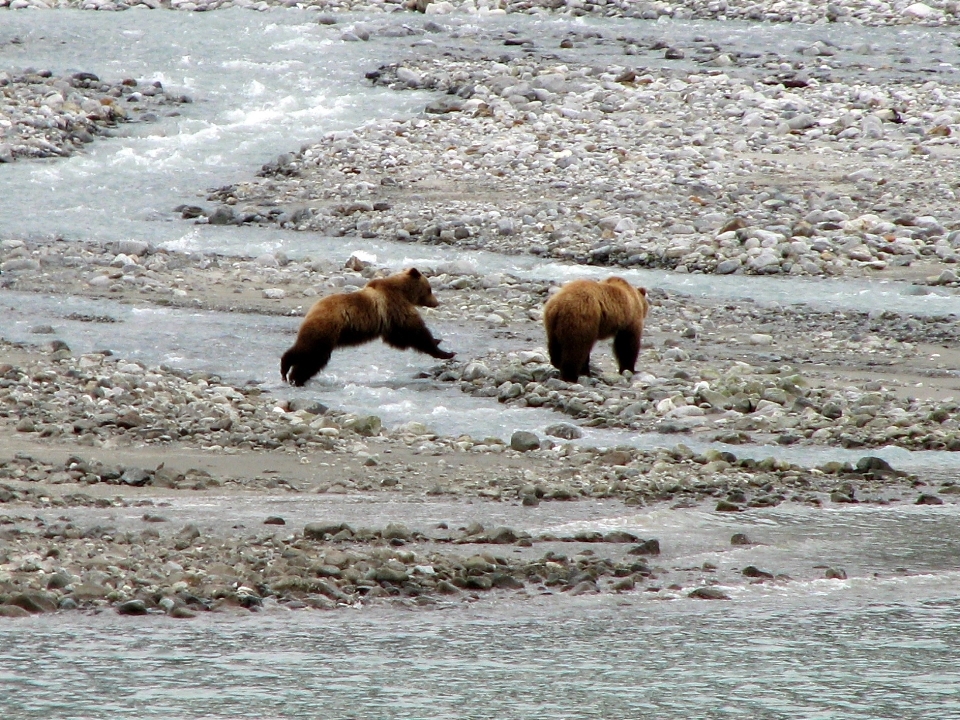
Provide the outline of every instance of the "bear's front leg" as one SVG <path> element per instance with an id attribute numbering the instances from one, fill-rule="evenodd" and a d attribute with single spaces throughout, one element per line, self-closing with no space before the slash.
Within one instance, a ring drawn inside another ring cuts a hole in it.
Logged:
<path id="1" fill-rule="evenodd" d="M 439 340 L 435 339 L 419 317 L 416 325 L 412 324 L 406 327 L 392 329 L 383 337 L 386 343 L 400 350 L 411 348 L 439 359 L 452 359 L 456 354 L 439 348 Z"/>
<path id="2" fill-rule="evenodd" d="M 639 353 L 641 341 L 641 333 L 632 329 L 626 329 L 617 333 L 614 340 L 614 352 L 619 364 L 619 369 L 621 373 L 627 370 L 634 372 L 636 363 Z"/>

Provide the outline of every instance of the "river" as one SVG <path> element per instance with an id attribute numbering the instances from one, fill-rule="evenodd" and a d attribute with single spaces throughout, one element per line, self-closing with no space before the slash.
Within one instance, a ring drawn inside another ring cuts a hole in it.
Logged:
<path id="1" fill-rule="evenodd" d="M 733 520 L 695 511 L 597 512 L 584 504 L 581 517 L 550 517 L 541 530 L 577 526 L 625 528 L 666 539 L 669 565 L 713 563 L 728 573 L 746 559 L 729 548 L 729 533 L 746 529 L 759 544 L 748 559 L 795 575 L 796 583 L 734 586 L 730 602 L 653 599 L 645 596 L 537 597 L 521 602 L 504 599 L 428 613 L 381 609 L 205 616 L 193 622 L 66 614 L 0 624 L 0 718 L 184 717 L 499 718 L 960 718 L 958 560 L 960 541 L 955 506 L 903 508 L 771 509 Z M 274 250 L 344 260 L 355 249 L 376 253 L 380 262 L 398 266 L 451 259 L 472 264 L 479 272 L 506 271 L 528 277 L 560 279 L 592 270 L 522 258 L 313 237 L 271 229 L 196 226 L 180 221 L 172 209 L 207 189 L 244 179 L 261 164 L 329 131 L 350 129 L 371 119 L 417 112 L 427 95 L 370 89 L 362 73 L 411 50 L 408 37 L 344 44 L 311 14 L 295 11 L 236 12 L 1 12 L 0 67 L 35 67 L 157 80 L 195 101 L 155 123 L 133 126 L 73 157 L 49 162 L 20 162 L 0 168 L 0 211 L 5 235 L 98 242 L 135 237 L 169 248 L 253 255 Z M 388 423 L 431 419 L 451 432 L 504 435 L 518 425 L 539 428 L 557 417 L 539 409 L 515 410 L 410 378 L 426 361 L 412 354 L 372 357 L 383 373 L 377 383 L 348 361 L 312 390 L 282 389 L 276 381 L 276 349 L 297 325 L 295 319 L 125 306 L 105 301 L 0 292 L 0 334 L 11 340 L 28 340 L 30 325 L 55 320 L 65 339 L 78 353 L 105 347 L 153 363 L 219 372 L 238 381 L 266 379 L 274 392 L 313 392 L 346 409 L 380 414 Z M 890 308 L 927 315 L 960 314 L 960 298 L 950 294 L 913 295 L 903 286 L 862 281 L 690 276 L 631 270 L 630 279 L 671 290 L 713 297 L 861 310 Z M 845 46 L 868 43 L 879 61 L 905 46 L 936 50 L 937 59 L 923 57 L 909 71 L 960 60 L 960 47 L 934 29 L 835 28 Z M 681 38 L 704 32 L 732 44 L 760 49 L 817 40 L 822 29 L 781 26 L 677 22 L 656 25 L 656 33 Z M 904 469 L 956 468 L 958 455 L 884 449 L 877 453 Z M 485 21 L 554 37 L 567 21 L 513 17 Z M 594 429 L 583 440 L 595 444 L 674 444 L 658 436 L 631 438 Z M 818 561 L 845 565 L 852 580 L 828 581 L 814 578 Z M 63 319 L 71 311 L 110 315 L 122 321 L 95 326 Z M 467 354 L 478 341 L 453 326 L 439 330 Z M 853 458 L 862 453 L 804 448 L 805 459 Z M 145 321 L 155 329 L 155 341 L 145 348 L 131 333 Z M 653 32 L 654 24 L 608 22 L 609 29 Z M 791 448 L 738 449 L 790 457 Z M 207 339 L 202 358 L 195 348 L 199 336 Z M 234 351 L 237 337 L 246 338 L 243 354 Z M 387 521 L 395 508 L 378 509 Z"/>

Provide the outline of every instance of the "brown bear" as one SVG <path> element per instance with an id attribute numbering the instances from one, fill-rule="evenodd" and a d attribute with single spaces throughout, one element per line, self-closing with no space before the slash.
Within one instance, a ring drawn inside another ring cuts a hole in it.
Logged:
<path id="1" fill-rule="evenodd" d="M 644 323 L 649 308 L 645 288 L 634 287 L 620 277 L 610 277 L 603 281 L 577 280 L 567 283 L 546 303 L 543 316 L 548 342 L 548 350 L 551 362 L 560 371 L 563 381 L 576 382 L 580 375 L 589 375 L 590 354 L 596 340 L 614 337 L 613 350 L 619 364 L 620 373 L 626 370 L 634 371 L 639 351 Z"/>
<path id="2" fill-rule="evenodd" d="M 450 359 L 456 354 L 438 348 L 439 341 L 432 336 L 415 306 L 434 307 L 438 305 L 427 278 L 414 267 L 384 278 L 371 280 L 363 289 L 353 293 L 331 295 L 316 302 L 308 312 L 300 328 L 294 345 L 284 353 L 281 359 L 281 374 L 285 381 L 300 387 L 327 365 L 334 348 L 359 345 L 380 337 L 390 346 L 400 349 L 413 348 L 438 359 Z"/>

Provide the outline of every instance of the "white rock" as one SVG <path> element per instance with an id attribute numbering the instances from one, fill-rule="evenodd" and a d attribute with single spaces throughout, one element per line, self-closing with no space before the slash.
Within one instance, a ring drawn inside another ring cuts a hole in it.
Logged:
<path id="1" fill-rule="evenodd" d="M 942 14 L 940 10 L 934 8 L 924 3 L 919 2 L 910 5 L 903 10 L 902 14 L 907 17 L 911 17 L 919 19 L 924 19 L 939 18 Z"/>

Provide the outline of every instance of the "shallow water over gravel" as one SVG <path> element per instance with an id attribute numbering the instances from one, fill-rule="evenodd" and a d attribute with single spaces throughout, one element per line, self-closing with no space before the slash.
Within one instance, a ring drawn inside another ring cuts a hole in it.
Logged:
<path id="1" fill-rule="evenodd" d="M 133 307 L 117 302 L 68 296 L 47 296 L 9 291 L 0 293 L 0 331 L 5 339 L 36 344 L 46 336 L 34 334 L 30 329 L 47 323 L 55 328 L 57 338 L 66 342 L 75 354 L 109 350 L 123 358 L 137 359 L 149 366 L 164 365 L 186 370 L 212 372 L 237 385 L 253 380 L 280 398 L 307 397 L 344 411 L 378 415 L 388 427 L 411 421 L 421 422 L 447 435 L 468 434 L 475 438 L 496 437 L 507 440 L 516 429 L 531 430 L 543 434 L 545 427 L 566 417 L 546 409 L 505 407 L 495 399 L 469 396 L 452 385 L 415 377 L 435 364 L 429 357 L 411 352 L 398 352 L 378 342 L 339 351 L 321 375 L 304 388 L 291 388 L 280 381 L 278 366 L 279 349 L 289 345 L 299 324 L 299 318 L 153 307 Z M 739 457 L 774 457 L 811 467 L 832 460 L 854 462 L 866 454 L 882 457 L 899 469 L 912 471 L 960 468 L 960 453 L 944 451 L 911 451 L 892 446 L 868 451 L 825 447 L 742 444 L 733 449 Z M 702 442 L 681 434 L 642 433 L 584 427 L 579 443 L 604 447 L 628 445 L 646 449 L 675 446 L 680 441 L 698 453 L 709 446 L 729 450 L 727 445 Z M 482 354 L 491 342 L 527 348 L 516 340 L 491 339 L 482 328 L 440 321 L 432 323 L 438 336 L 465 356 Z M 150 327 L 150 343 L 143 342 L 143 326 Z M 89 322 L 89 318 L 110 319 L 114 322 Z"/>
<path id="2" fill-rule="evenodd" d="M 959 604 L 941 578 L 921 577 L 806 587 L 787 605 L 779 594 L 752 587 L 732 602 L 656 601 L 640 597 L 545 600 L 519 606 L 506 603 L 479 609 L 429 613 L 357 612 L 266 615 L 198 620 L 186 625 L 165 619 L 90 618 L 84 625 L 42 617 L 0 627 L 0 685 L 5 691 L 6 718 L 174 717 L 192 715 L 209 718 L 313 716 L 322 705 L 324 716 L 361 718 L 611 718 L 616 717 L 789 718 L 955 717 L 959 712 L 960 675 L 955 667 Z"/>

